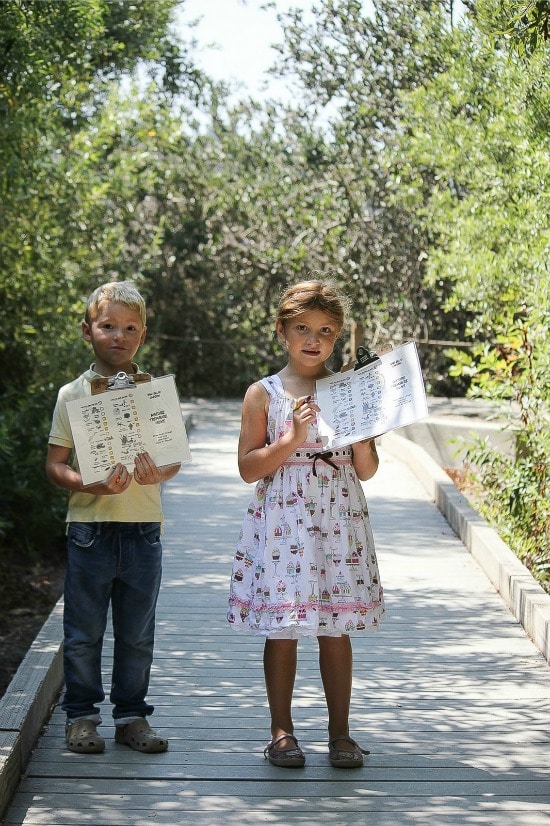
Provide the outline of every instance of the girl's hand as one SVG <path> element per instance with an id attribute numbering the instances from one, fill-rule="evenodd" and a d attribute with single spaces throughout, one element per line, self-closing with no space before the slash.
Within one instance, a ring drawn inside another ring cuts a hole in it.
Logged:
<path id="1" fill-rule="evenodd" d="M 373 477 L 378 468 L 379 464 L 379 460 L 376 447 L 376 443 L 374 438 L 358 441 L 352 445 L 352 461 L 359 480 L 365 481 Z"/>
<path id="2" fill-rule="evenodd" d="M 312 396 L 306 396 L 295 400 L 293 408 L 293 419 L 291 427 L 291 431 L 296 438 L 302 443 L 307 437 L 307 433 L 308 425 L 315 421 L 316 415 L 321 410 L 312 400 Z"/>
<path id="3" fill-rule="evenodd" d="M 147 452 L 136 455 L 135 461 L 134 480 L 141 485 L 149 485 L 161 483 L 161 472 Z"/>

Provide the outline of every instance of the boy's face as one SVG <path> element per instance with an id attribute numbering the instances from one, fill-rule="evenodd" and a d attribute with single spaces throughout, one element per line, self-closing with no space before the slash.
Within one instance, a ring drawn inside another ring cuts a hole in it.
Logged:
<path id="1" fill-rule="evenodd" d="M 132 361 L 139 348 L 145 339 L 146 329 L 141 320 L 139 312 L 130 308 L 124 304 L 108 301 L 102 301 L 99 305 L 98 313 L 91 323 L 82 322 L 82 330 L 83 338 L 91 343 L 96 358 L 95 365 L 95 371 L 104 376 L 110 376 L 120 371 L 132 373 Z"/>

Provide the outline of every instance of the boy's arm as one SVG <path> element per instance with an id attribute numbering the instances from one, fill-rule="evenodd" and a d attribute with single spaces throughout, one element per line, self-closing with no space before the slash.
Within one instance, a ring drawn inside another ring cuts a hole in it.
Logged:
<path id="1" fill-rule="evenodd" d="M 72 452 L 71 448 L 49 443 L 48 447 L 45 468 L 46 475 L 50 482 L 62 488 L 75 492 L 84 492 L 93 495 L 114 495 L 125 491 L 131 483 L 131 476 L 124 465 L 118 463 L 104 482 L 83 486 L 80 473 L 70 466 L 69 461 Z"/>

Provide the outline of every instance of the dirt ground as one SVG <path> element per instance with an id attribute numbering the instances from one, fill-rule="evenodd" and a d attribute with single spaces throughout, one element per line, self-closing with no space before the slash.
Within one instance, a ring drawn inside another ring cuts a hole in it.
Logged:
<path id="1" fill-rule="evenodd" d="M 2 607 L 0 614 L 0 697 L 2 697 L 17 669 L 62 592 L 65 567 L 64 552 L 60 550 L 48 563 L 20 562 L 16 563 L 12 560 L 0 560 L 0 603 Z"/>

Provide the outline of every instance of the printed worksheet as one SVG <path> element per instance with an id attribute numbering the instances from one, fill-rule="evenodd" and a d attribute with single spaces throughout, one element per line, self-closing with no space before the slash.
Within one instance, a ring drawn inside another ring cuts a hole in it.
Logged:
<path id="1" fill-rule="evenodd" d="M 428 412 L 425 390 L 415 342 L 409 342 L 380 355 L 376 361 L 362 368 L 332 375 L 316 382 L 317 403 L 321 409 L 319 417 L 319 433 L 324 448 L 329 449 L 344 446 L 363 439 L 370 438 L 414 422 L 427 416 Z"/>
<path id="2" fill-rule="evenodd" d="M 115 465 L 120 462 L 133 472 L 135 456 L 147 450 L 157 466 L 191 462 L 191 455 L 174 378 L 170 375 L 122 389 L 112 390 L 68 402 L 67 407 L 78 463 L 84 486 L 106 480 Z"/>

